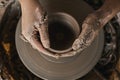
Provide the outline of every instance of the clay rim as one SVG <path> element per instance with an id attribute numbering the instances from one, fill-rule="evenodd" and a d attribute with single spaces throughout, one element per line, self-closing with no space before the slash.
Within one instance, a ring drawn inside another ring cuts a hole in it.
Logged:
<path id="1" fill-rule="evenodd" d="M 57 13 L 50 14 L 48 18 L 49 18 L 49 22 L 50 21 L 54 20 L 52 21 L 57 20 L 63 23 L 64 23 L 70 27 L 73 31 L 75 36 L 75 39 L 74 40 L 79 36 L 81 29 L 78 23 L 75 19 L 75 18 L 70 15 L 66 13 L 61 12 L 57 12 Z M 63 50 L 59 50 L 51 48 L 47 49 L 50 51 L 54 53 L 63 53 L 63 54 L 67 52 L 72 51 L 72 45 L 68 48 Z M 74 42 L 74 41 L 73 40 L 73 42 Z M 73 44 L 73 43 L 72 42 L 72 44 Z"/>

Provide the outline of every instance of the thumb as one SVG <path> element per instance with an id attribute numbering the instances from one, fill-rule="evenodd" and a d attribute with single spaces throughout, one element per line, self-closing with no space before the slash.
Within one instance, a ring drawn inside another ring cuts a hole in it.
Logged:
<path id="1" fill-rule="evenodd" d="M 94 40 L 98 32 L 94 31 L 90 26 L 87 26 L 88 24 L 84 24 L 83 27 L 84 25 L 87 27 L 85 28 L 84 29 L 81 33 L 79 37 L 75 40 L 72 46 L 73 50 L 78 50 L 78 48 L 81 52 L 82 51 L 86 48 L 91 45 L 91 44 Z"/>

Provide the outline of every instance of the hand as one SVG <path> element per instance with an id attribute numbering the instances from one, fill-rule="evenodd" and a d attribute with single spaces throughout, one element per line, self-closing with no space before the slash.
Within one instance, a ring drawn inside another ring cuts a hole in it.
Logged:
<path id="1" fill-rule="evenodd" d="M 94 40 L 98 34 L 101 28 L 105 26 L 104 25 L 116 15 L 120 10 L 120 0 L 106 0 L 104 4 L 100 9 L 89 15 L 88 16 L 83 23 L 82 27 L 82 31 L 78 38 L 75 40 L 72 46 L 73 50 L 77 51 L 76 50 L 82 51 L 86 48 L 89 47 Z"/>
<path id="2" fill-rule="evenodd" d="M 82 31 L 78 38 L 75 40 L 72 46 L 73 50 L 77 50 L 81 51 L 85 49 L 86 48 L 91 45 L 91 44 L 94 40 L 97 34 L 98 34 L 98 30 L 99 30 L 101 25 L 99 21 L 99 19 L 94 15 L 92 14 L 88 16 L 84 21 L 82 27 Z"/>
<path id="3" fill-rule="evenodd" d="M 43 9 L 37 0 L 32 0 L 34 1 L 30 0 L 25 0 L 27 1 L 20 0 L 22 11 L 22 24 L 21 22 L 22 26 L 22 39 L 25 39 L 23 40 L 29 42 L 32 46 L 34 48 L 40 51 L 40 47 L 38 47 L 38 45 L 42 47 L 43 46 L 45 48 L 49 48 L 50 44 L 49 43 L 48 29 L 47 14 Z"/>

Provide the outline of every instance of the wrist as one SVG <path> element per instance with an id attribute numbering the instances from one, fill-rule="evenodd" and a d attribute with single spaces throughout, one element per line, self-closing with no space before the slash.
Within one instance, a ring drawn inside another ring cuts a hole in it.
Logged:
<path id="1" fill-rule="evenodd" d="M 31 10 L 36 8 L 36 7 L 40 6 L 40 4 L 38 0 L 19 0 L 19 1 L 21 5 L 22 10 L 23 9 L 27 9 L 27 10 L 31 9 Z"/>

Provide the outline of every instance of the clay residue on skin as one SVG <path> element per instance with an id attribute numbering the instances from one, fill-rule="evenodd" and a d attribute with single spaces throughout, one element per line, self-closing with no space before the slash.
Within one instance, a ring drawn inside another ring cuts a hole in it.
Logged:
<path id="1" fill-rule="evenodd" d="M 48 32 L 48 17 L 47 12 L 43 11 L 45 12 L 42 12 L 42 17 L 41 14 L 38 8 L 37 7 L 35 11 L 36 17 L 38 20 L 37 21 L 39 22 L 35 22 L 34 26 L 38 29 L 40 35 L 41 43 L 43 44 L 44 48 L 49 48 L 50 46 L 50 44 Z"/>
<path id="2" fill-rule="evenodd" d="M 81 34 L 79 36 L 74 42 L 72 46 L 73 50 L 78 50 L 79 48 L 81 52 L 83 50 L 88 47 L 89 47 L 94 40 L 95 38 L 98 34 L 101 29 L 102 28 L 103 28 L 105 24 L 113 18 L 120 10 L 120 1 L 118 0 L 112 1 L 114 0 L 106 0 L 104 4 L 100 9 L 89 15 L 87 17 L 83 23 L 82 28 L 83 28 Z"/>
<path id="3" fill-rule="evenodd" d="M 80 33 L 82 34 L 78 37 L 80 38 L 77 38 L 73 44 L 72 48 L 74 49 L 72 50 L 76 50 L 80 49 L 81 52 L 83 50 L 89 46 L 90 46 L 93 41 L 95 37 L 95 32 L 92 28 L 91 30 L 91 27 L 90 27 L 86 28 L 86 29 L 84 33 Z M 84 24 L 87 25 L 89 24 Z"/>

